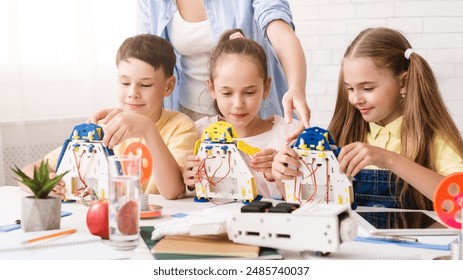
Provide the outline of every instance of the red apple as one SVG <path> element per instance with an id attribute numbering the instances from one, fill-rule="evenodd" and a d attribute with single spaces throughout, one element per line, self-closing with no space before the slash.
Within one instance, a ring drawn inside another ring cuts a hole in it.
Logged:
<path id="1" fill-rule="evenodd" d="M 109 232 L 108 209 L 108 201 L 104 198 L 93 203 L 89 208 L 87 214 L 86 220 L 87 226 L 90 232 L 94 235 L 100 236 L 104 239 L 109 239 Z"/>
<path id="2" fill-rule="evenodd" d="M 139 218 L 138 209 L 138 201 L 131 200 L 122 206 L 119 212 L 116 217 L 119 231 L 123 234 L 128 235 L 133 235 L 138 233 L 138 222 Z"/>

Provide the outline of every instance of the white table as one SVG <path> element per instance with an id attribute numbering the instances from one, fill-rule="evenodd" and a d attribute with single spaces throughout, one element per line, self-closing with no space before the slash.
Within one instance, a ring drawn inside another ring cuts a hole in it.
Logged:
<path id="1" fill-rule="evenodd" d="M 140 220 L 140 226 L 153 226 L 157 223 L 171 219 L 169 215 L 210 207 L 209 203 L 194 203 L 192 198 L 187 198 L 175 200 L 167 200 L 159 195 L 150 195 L 149 204 L 163 205 L 162 213 L 162 217 L 150 219 L 144 219 Z M 20 205 L 21 197 L 26 196 L 31 194 L 24 192 L 21 188 L 14 186 L 4 186 L 0 188 L 0 225 L 14 224 L 17 219 L 20 219 Z M 90 234 L 86 224 L 86 218 L 88 207 L 80 203 L 62 203 L 62 211 L 72 212 L 72 215 L 61 218 L 61 229 L 66 229 L 75 228 L 78 232 Z M 140 236 L 138 248 L 132 251 L 124 251 L 128 256 L 129 259 L 154 259 L 142 238 Z M 8 233 L 0 232 L 0 238 L 7 238 Z M 103 242 L 107 243 L 110 242 L 106 240 Z"/>
<path id="2" fill-rule="evenodd" d="M 287 259 L 395 259 L 433 259 L 438 257 L 451 255 L 449 251 L 444 251 L 405 247 L 399 246 L 392 244 L 378 244 L 359 242 L 347 242 L 341 244 L 339 252 L 333 253 L 327 256 L 321 257 L 311 253 L 302 254 L 298 252 L 284 252 Z M 159 195 L 150 195 L 150 204 L 162 205 L 162 217 L 158 218 L 140 220 L 140 226 L 153 226 L 158 223 L 172 219 L 171 215 L 175 214 L 192 212 L 214 206 L 211 202 L 203 203 L 194 202 L 192 197 L 183 198 L 175 200 L 167 200 Z M 28 194 L 23 191 L 18 187 L 5 186 L 0 188 L 0 225 L 13 224 L 20 216 L 20 198 Z M 61 229 L 75 228 L 80 232 L 88 233 L 86 222 L 86 213 L 89 208 L 79 203 L 73 203 L 69 204 L 62 204 L 62 211 L 67 211 L 72 212 L 72 215 L 62 218 L 61 223 Z M 154 258 L 141 237 L 139 245 L 135 250 L 126 252 L 129 259 L 144 260 L 149 260 Z M 242 207 L 241 201 L 225 207 Z M 8 233 L 0 233 L 0 238 L 7 238 Z"/>

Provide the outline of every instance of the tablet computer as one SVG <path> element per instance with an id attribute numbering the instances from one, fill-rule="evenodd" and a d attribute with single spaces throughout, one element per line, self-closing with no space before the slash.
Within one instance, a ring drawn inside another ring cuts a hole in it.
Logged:
<path id="1" fill-rule="evenodd" d="M 375 210 L 374 211 L 364 210 L 353 211 L 353 215 L 359 224 L 368 230 L 370 234 L 379 235 L 449 235 L 458 234 L 459 230 L 448 227 L 437 219 L 432 211 L 416 210 Z"/>

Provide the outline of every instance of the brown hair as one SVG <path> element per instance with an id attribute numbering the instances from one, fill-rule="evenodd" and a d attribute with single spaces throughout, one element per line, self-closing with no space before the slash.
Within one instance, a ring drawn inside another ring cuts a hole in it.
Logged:
<path id="1" fill-rule="evenodd" d="M 401 130 L 401 154 L 407 158 L 429 169 L 436 171 L 436 160 L 433 142 L 437 135 L 441 137 L 456 150 L 463 159 L 463 142 L 458 130 L 444 103 L 432 70 L 423 57 L 416 53 L 412 53 L 408 60 L 403 53 L 412 46 L 401 33 L 394 29 L 382 28 L 371 28 L 364 30 L 354 39 L 345 52 L 344 58 L 370 58 L 377 68 L 389 71 L 393 76 L 398 77 L 404 72 L 408 72 L 405 82 L 406 96 L 403 101 L 403 120 Z M 338 145 L 343 146 L 357 141 L 366 142 L 369 126 L 360 113 L 348 100 L 348 95 L 344 83 L 343 68 L 341 67 L 339 77 L 337 99 L 333 117 L 329 126 L 329 130 Z M 431 202 L 414 188 L 410 188 L 404 181 L 404 186 L 400 194 L 401 205 L 408 208 L 432 209 Z M 410 205 L 403 205 L 405 201 L 410 201 Z"/>
<path id="2" fill-rule="evenodd" d="M 255 65 L 259 68 L 265 86 L 268 78 L 267 62 L 266 53 L 261 45 L 253 40 L 243 37 L 232 39 L 229 38 L 234 33 L 238 32 L 244 35 L 243 31 L 240 29 L 232 29 L 224 32 L 218 42 L 212 53 L 209 63 L 209 78 L 212 85 L 216 74 L 216 69 L 220 59 L 228 55 L 245 55 L 256 61 Z M 219 109 L 216 101 L 214 99 L 214 108 L 219 115 L 223 116 Z"/>
<path id="3" fill-rule="evenodd" d="M 172 77 L 176 61 L 176 56 L 172 45 L 164 39 L 156 35 L 147 34 L 143 34 L 127 38 L 121 45 L 118 50 L 116 57 L 116 66 L 122 61 L 131 58 L 135 58 L 145 62 L 153 66 L 155 70 L 162 68 L 164 74 L 168 77 Z"/>

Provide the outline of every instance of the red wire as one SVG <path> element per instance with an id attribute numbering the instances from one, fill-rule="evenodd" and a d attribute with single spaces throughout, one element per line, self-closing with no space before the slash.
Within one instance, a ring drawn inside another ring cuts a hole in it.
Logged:
<path id="1" fill-rule="evenodd" d="M 315 173 L 318 169 L 318 165 L 314 170 L 313 167 L 314 159 L 312 160 L 311 167 L 309 167 L 303 159 L 302 156 L 300 159 L 310 173 L 309 175 L 304 178 L 303 179 L 310 177 L 311 177 L 313 185 L 314 185 L 314 190 L 312 194 L 306 201 L 307 202 L 314 200 L 315 197 L 318 191 L 318 188 L 316 182 L 316 178 Z M 301 181 L 301 186 L 302 184 L 302 180 Z"/>
<path id="2" fill-rule="evenodd" d="M 73 149 L 73 153 L 75 160 L 77 169 L 77 173 L 80 180 L 85 187 L 78 190 L 76 191 L 80 191 L 85 188 L 88 188 L 88 186 L 83 178 L 82 178 L 80 170 L 80 160 L 82 159 L 82 155 L 87 151 L 84 150 L 80 156 L 80 157 L 79 161 L 75 152 Z"/>
<path id="3" fill-rule="evenodd" d="M 198 170 L 196 173 L 199 179 L 201 186 L 204 187 L 202 180 L 205 178 L 209 186 L 215 186 L 223 180 L 228 176 L 231 170 L 231 153 L 232 152 L 228 151 L 228 169 L 226 174 L 221 178 L 214 182 L 213 179 L 218 171 L 221 167 L 223 165 L 223 161 L 221 159 L 221 162 L 219 166 L 214 172 L 212 176 L 209 176 L 207 173 L 206 164 L 206 160 L 212 158 L 207 157 L 202 160 L 201 161 L 199 165 Z M 210 202 L 216 205 L 220 205 L 211 200 L 209 197 L 206 197 Z M 204 171 L 205 175 L 204 177 L 200 174 L 203 169 Z"/>

